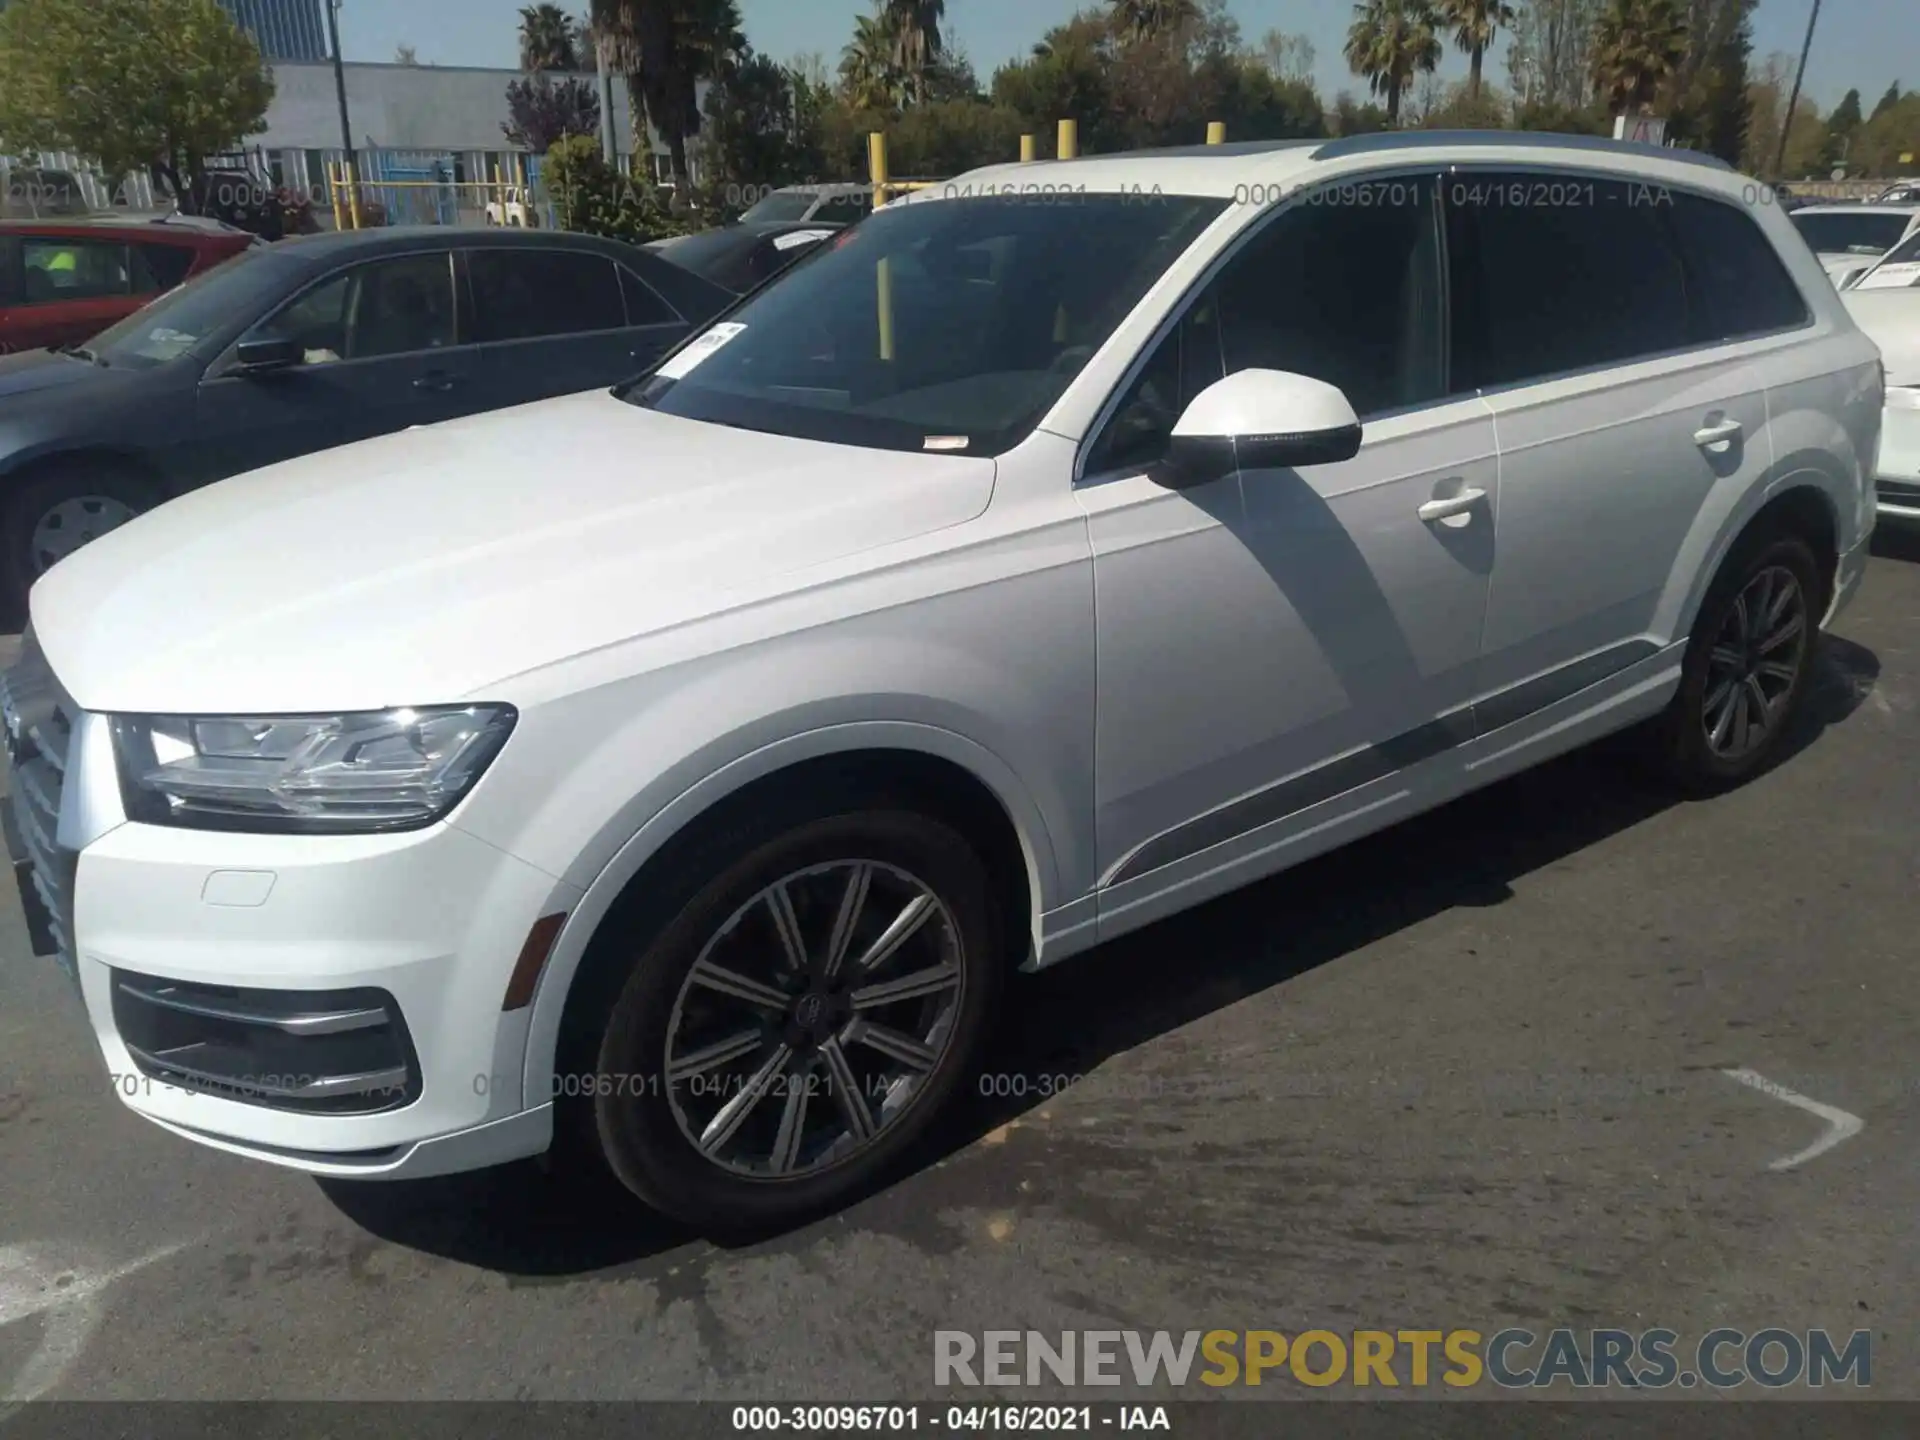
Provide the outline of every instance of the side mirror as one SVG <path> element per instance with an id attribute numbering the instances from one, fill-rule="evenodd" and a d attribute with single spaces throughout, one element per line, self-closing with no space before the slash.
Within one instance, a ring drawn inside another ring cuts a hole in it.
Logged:
<path id="1" fill-rule="evenodd" d="M 233 373 L 248 376 L 281 371 L 301 365 L 305 357 L 305 350 L 296 340 L 273 337 L 241 341 L 236 347 Z"/>
<path id="2" fill-rule="evenodd" d="M 1320 380 L 1289 372 L 1248 368 L 1214 383 L 1195 397 L 1173 429 L 1167 454 L 1171 478 L 1180 486 L 1203 484 L 1236 471 L 1299 467 L 1351 459 L 1361 447 L 1362 427 L 1352 406 L 1341 390 Z"/>

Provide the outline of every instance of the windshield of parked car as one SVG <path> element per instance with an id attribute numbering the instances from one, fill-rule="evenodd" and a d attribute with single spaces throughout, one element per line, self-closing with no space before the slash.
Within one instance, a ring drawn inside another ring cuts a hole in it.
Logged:
<path id="1" fill-rule="evenodd" d="M 766 196 L 743 213 L 741 217 L 742 222 L 778 222 L 804 220 L 820 198 L 816 193 L 803 191 L 776 191 Z"/>
<path id="2" fill-rule="evenodd" d="M 1149 288 L 1225 207 L 1224 199 L 1079 193 L 925 200 L 891 206 L 822 246 L 623 393 L 634 403 L 691 419 L 870 448 L 976 455 L 1001 454 L 1026 436 Z"/>
<path id="3" fill-rule="evenodd" d="M 88 341 L 89 352 L 111 367 L 148 368 L 177 359 L 235 319 L 250 318 L 288 283 L 295 267 L 286 257 L 269 248 L 254 248 L 242 252 L 167 293 Z"/>
<path id="4" fill-rule="evenodd" d="M 673 240 L 656 252 L 663 258 L 684 269 L 737 292 L 751 287 L 741 282 L 747 268 L 747 260 L 763 238 L 762 232 L 750 228 L 724 227 Z"/>
<path id="5" fill-rule="evenodd" d="M 1789 217 L 1814 251 L 1821 254 L 1854 254 L 1879 256 L 1901 239 L 1913 217 L 1904 212 L 1830 212 L 1818 213 L 1796 212 Z"/>

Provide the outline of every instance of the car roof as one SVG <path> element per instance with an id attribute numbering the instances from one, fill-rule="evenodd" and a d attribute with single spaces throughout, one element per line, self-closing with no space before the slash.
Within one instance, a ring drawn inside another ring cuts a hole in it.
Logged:
<path id="1" fill-rule="evenodd" d="M 66 217 L 52 220 L 0 220 L 0 234 L 24 234 L 81 238 L 105 233 L 151 239 L 231 240 L 248 244 L 255 237 L 237 227 L 169 222 L 160 217 L 134 218 L 110 215 Z"/>
<path id="2" fill-rule="evenodd" d="M 967 194 L 963 181 L 974 186 L 1064 185 L 1091 190 L 1160 190 L 1165 193 L 1230 198 L 1250 187 L 1311 182 L 1316 172 L 1353 173 L 1355 161 L 1438 163 L 1445 160 L 1522 165 L 1552 163 L 1604 170 L 1650 183 L 1683 183 L 1737 195 L 1754 184 L 1714 155 L 1668 147 L 1549 132 L 1466 131 L 1388 131 L 1335 139 L 1297 139 L 1184 146 L 1060 160 L 1012 162 L 987 167 L 902 197 Z"/>

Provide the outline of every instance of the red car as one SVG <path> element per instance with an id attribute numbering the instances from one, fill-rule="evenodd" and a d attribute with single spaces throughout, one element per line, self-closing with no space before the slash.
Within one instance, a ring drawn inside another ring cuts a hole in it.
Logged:
<path id="1" fill-rule="evenodd" d="M 0 221 L 0 355 L 83 342 L 178 284 L 261 241 L 250 234 L 211 222 L 174 217 L 152 221 Z"/>

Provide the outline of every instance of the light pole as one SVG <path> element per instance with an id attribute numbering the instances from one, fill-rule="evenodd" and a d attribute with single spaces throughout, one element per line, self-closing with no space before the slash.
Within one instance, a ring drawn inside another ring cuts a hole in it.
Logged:
<path id="1" fill-rule="evenodd" d="M 1820 0 L 1814 0 L 1800 58 L 1781 130 L 1774 169 L 1775 178 L 1782 178 L 1784 159 L 1790 133 L 1790 129 L 1802 83 L 1820 6 Z"/>
<path id="2" fill-rule="evenodd" d="M 357 156 L 351 136 L 342 53 L 337 20 L 341 0 L 324 0 L 326 8 L 343 148 L 348 165 L 357 168 Z"/>

